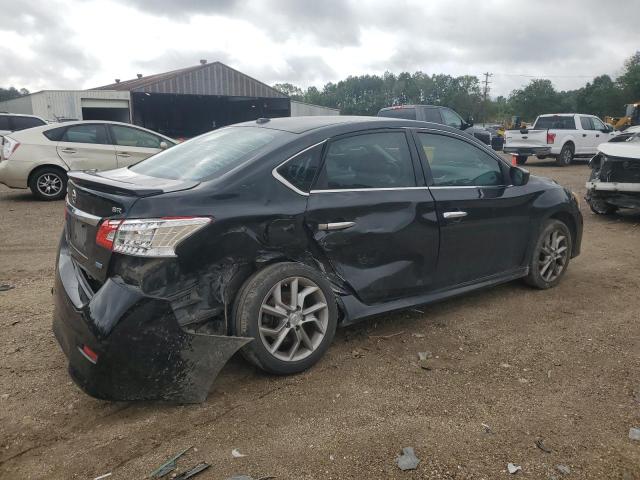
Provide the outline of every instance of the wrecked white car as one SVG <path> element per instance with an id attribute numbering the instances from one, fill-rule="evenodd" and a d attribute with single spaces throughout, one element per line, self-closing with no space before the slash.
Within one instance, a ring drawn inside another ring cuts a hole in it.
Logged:
<path id="1" fill-rule="evenodd" d="M 585 199 L 594 213 L 604 215 L 611 214 L 622 208 L 640 208 L 640 135 L 636 135 L 624 142 L 604 143 L 598 146 L 598 152 L 590 161 L 591 174 L 589 180 L 586 184 L 587 192 Z"/>

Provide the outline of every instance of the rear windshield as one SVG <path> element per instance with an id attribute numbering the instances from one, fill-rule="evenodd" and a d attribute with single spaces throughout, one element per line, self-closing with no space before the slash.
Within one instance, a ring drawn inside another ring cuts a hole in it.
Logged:
<path id="1" fill-rule="evenodd" d="M 271 144 L 282 141 L 291 135 L 287 132 L 263 128 L 245 127 L 227 127 L 195 138 L 170 148 L 136 164 L 130 167 L 132 171 L 145 175 L 168 179 L 201 181 L 220 176 L 241 165 Z"/>
<path id="2" fill-rule="evenodd" d="M 411 107 L 412 108 L 400 108 L 384 109 L 378 112 L 378 117 L 386 117 L 416 120 L 416 109 Z"/>
<path id="3" fill-rule="evenodd" d="M 549 116 L 545 117 L 539 117 L 536 122 L 533 128 L 536 129 L 561 129 L 574 130 L 576 129 L 575 120 L 573 116 Z"/>

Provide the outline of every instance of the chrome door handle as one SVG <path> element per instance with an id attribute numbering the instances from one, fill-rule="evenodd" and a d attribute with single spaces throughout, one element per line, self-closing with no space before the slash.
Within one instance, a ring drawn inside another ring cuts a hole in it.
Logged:
<path id="1" fill-rule="evenodd" d="M 354 223 L 356 222 L 333 222 L 335 223 L 318 224 L 318 229 L 321 230 L 327 231 L 340 230 L 348 228 L 356 224 Z"/>
<path id="2" fill-rule="evenodd" d="M 125 152 L 117 152 L 116 155 L 122 157 L 131 157 L 131 155 Z"/>
<path id="3" fill-rule="evenodd" d="M 443 217 L 446 219 L 454 219 L 466 217 L 468 214 L 467 212 L 459 211 L 451 211 L 447 212 L 443 212 Z"/>
<path id="4" fill-rule="evenodd" d="M 78 152 L 74 149 L 69 148 L 66 148 L 62 149 L 62 152 L 67 153 L 74 153 Z"/>

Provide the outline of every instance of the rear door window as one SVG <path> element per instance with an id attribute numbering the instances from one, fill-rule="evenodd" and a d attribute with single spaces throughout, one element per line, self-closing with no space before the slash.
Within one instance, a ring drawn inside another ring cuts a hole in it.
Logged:
<path id="1" fill-rule="evenodd" d="M 449 137 L 449 136 L 418 132 L 417 136 L 426 157 L 433 179 L 434 186 L 498 186 L 504 184 L 504 177 L 499 162 L 494 158 L 482 150 L 460 139 Z"/>
<path id="2" fill-rule="evenodd" d="M 101 124 L 84 124 L 80 125 L 69 126 L 65 131 L 61 139 L 62 142 L 93 144 L 108 144 L 107 138 L 107 134 L 105 126 Z"/>
<path id="3" fill-rule="evenodd" d="M 397 108 L 393 108 L 379 112 L 378 116 L 385 117 L 406 119 L 415 120 L 417 119 L 416 114 L 416 108 L 412 107 L 401 107 Z"/>
<path id="4" fill-rule="evenodd" d="M 12 118 L 13 130 L 17 131 L 35 127 L 45 125 L 45 122 L 37 118 L 33 117 L 26 117 L 16 116 Z"/>
<path id="5" fill-rule="evenodd" d="M 416 181 L 411 157 L 405 133 L 401 132 L 379 132 L 353 136 L 333 141 L 329 146 L 326 154 L 322 172 L 319 178 L 317 189 L 323 190 L 328 189 L 358 189 L 416 187 Z"/>
<path id="6" fill-rule="evenodd" d="M 562 116 L 558 115 L 558 116 L 539 117 L 535 124 L 533 128 L 536 129 L 548 129 L 571 130 L 575 130 L 576 128 L 575 120 L 573 116 Z"/>

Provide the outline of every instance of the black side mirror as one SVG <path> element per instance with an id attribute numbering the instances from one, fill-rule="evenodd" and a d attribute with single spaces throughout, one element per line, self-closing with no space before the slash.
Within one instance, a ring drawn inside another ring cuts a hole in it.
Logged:
<path id="1" fill-rule="evenodd" d="M 530 176 L 530 172 L 522 168 L 513 165 L 510 169 L 510 173 L 511 181 L 514 186 L 522 186 L 527 184 L 529 180 Z"/>
<path id="2" fill-rule="evenodd" d="M 472 116 L 469 116 L 466 121 L 467 127 L 472 127 L 474 124 L 474 120 Z"/>

